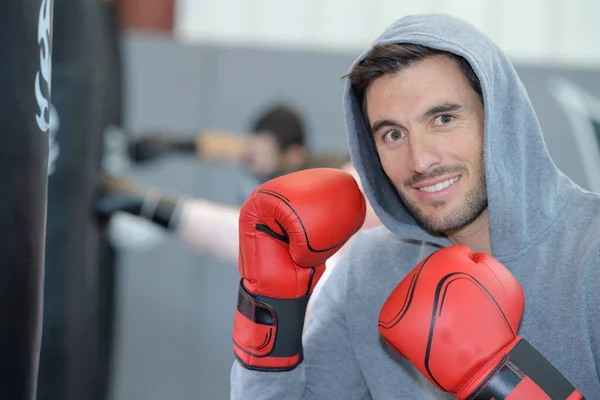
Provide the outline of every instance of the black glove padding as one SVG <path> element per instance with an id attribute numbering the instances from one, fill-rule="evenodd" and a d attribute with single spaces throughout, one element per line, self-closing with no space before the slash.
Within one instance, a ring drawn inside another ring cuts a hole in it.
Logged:
<path id="1" fill-rule="evenodd" d="M 167 196 L 159 190 L 143 186 L 124 179 L 108 175 L 104 175 L 99 186 L 98 195 L 94 204 L 94 211 L 97 217 L 101 222 L 106 223 L 115 212 L 124 212 L 144 218 L 166 229 L 175 229 L 178 222 L 178 210 L 177 206 L 179 199 Z"/>

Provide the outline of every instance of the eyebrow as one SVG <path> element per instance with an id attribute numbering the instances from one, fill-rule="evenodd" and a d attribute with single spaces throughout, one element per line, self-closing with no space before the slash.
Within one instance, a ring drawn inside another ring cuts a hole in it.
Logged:
<path id="1" fill-rule="evenodd" d="M 454 112 L 461 111 L 466 106 L 455 103 L 447 102 L 442 104 L 434 106 L 429 109 L 422 114 L 418 119 L 419 122 L 422 122 L 430 117 L 440 113 L 449 112 Z M 371 128 L 373 134 L 380 130 L 382 128 L 392 126 L 403 128 L 401 124 L 396 121 L 390 119 L 386 119 L 377 121 Z"/>
<path id="2" fill-rule="evenodd" d="M 380 120 L 375 123 L 371 129 L 373 134 L 377 132 L 382 128 L 392 126 L 398 126 L 402 128 L 402 125 L 395 121 L 386 119 L 387 120 Z"/>
<path id="3" fill-rule="evenodd" d="M 447 102 L 436 106 L 434 106 L 421 115 L 418 119 L 419 122 L 422 122 L 427 119 L 439 113 L 452 112 L 460 111 L 466 107 L 460 104 Z"/>

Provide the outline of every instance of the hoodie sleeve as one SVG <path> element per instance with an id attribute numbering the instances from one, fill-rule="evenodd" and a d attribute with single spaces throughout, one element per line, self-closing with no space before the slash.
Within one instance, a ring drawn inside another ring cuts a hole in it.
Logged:
<path id="1" fill-rule="evenodd" d="M 345 293 L 346 265 L 341 265 L 349 258 L 344 256 L 322 288 L 317 301 L 313 305 L 303 338 L 304 352 L 304 361 L 294 370 L 287 372 L 263 372 L 247 370 L 235 361 L 231 373 L 231 400 L 249 399 L 264 400 L 268 399 L 305 400 L 339 399 L 352 400 L 360 400 L 370 398 L 349 338 L 345 317 L 344 297 Z"/>

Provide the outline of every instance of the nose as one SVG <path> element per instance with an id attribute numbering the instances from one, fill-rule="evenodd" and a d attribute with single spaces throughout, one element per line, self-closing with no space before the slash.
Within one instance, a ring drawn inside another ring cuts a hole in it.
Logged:
<path id="1" fill-rule="evenodd" d="M 440 164 L 442 159 L 439 147 L 436 143 L 435 138 L 431 137 L 431 135 L 417 133 L 413 132 L 413 134 L 409 136 L 409 167 L 412 173 L 424 174 L 425 173 L 434 167 Z"/>

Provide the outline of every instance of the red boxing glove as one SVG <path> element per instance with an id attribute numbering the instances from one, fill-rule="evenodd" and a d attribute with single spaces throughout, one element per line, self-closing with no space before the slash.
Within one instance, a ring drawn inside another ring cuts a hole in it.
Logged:
<path id="1" fill-rule="evenodd" d="M 302 361 L 302 331 L 307 304 L 311 293 L 325 269 L 325 261 L 340 249 L 351 236 L 358 231 L 364 222 L 366 207 L 364 198 L 354 178 L 349 174 L 340 170 L 323 168 L 300 171 L 276 178 L 257 187 L 242 205 L 240 216 L 240 246 L 239 271 L 242 277 L 233 329 L 234 351 L 241 364 L 246 368 L 270 371 L 292 370 Z"/>
<path id="2" fill-rule="evenodd" d="M 413 364 L 440 390 L 450 393 L 458 399 L 495 400 L 503 399 L 512 400 L 583 399 L 582 395 L 531 345 L 517 335 L 524 304 L 522 288 L 506 267 L 490 256 L 482 253 L 473 254 L 466 246 L 450 246 L 434 253 L 422 261 L 396 287 L 383 306 L 379 318 L 379 332 L 390 347 Z"/>

